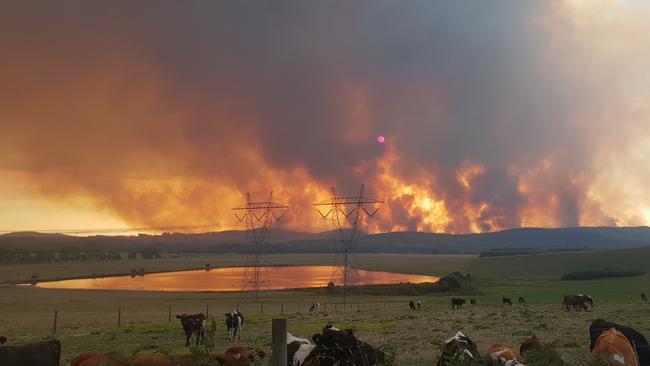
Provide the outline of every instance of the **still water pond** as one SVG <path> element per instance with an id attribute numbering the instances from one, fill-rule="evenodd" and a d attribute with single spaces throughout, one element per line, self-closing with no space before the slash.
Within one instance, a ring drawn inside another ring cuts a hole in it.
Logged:
<path id="1" fill-rule="evenodd" d="M 159 273 L 133 277 L 129 276 L 66 280 L 38 283 L 37 287 L 50 288 L 75 289 L 137 290 L 152 291 L 241 291 L 246 270 L 243 266 L 231 268 L 219 268 L 208 271 L 200 270 Z M 332 278 L 334 267 L 330 266 L 293 266 L 291 267 L 264 267 L 261 272 L 265 281 L 262 286 L 266 290 L 319 287 L 324 287 Z M 358 270 L 358 284 L 367 285 L 403 283 L 416 283 L 437 282 L 439 278 L 434 276 L 415 275 L 385 272 Z M 338 284 L 342 282 L 341 276 L 334 276 L 334 282 Z"/>

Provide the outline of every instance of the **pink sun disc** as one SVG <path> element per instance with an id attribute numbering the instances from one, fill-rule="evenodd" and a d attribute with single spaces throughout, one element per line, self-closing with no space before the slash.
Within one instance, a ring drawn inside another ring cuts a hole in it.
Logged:
<path id="1" fill-rule="evenodd" d="M 377 138 L 377 142 L 381 144 L 383 144 L 385 141 L 385 137 L 383 135 L 379 135 Z"/>

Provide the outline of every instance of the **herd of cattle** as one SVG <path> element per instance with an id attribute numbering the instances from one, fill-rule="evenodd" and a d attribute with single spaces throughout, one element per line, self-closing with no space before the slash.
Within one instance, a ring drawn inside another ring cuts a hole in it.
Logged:
<path id="1" fill-rule="evenodd" d="M 497 344 L 492 345 L 482 356 L 476 344 L 467 336 L 461 332 L 457 332 L 454 336 L 445 342 L 442 354 L 437 364 L 438 366 L 469 365 L 528 366 L 527 358 L 534 359 L 536 355 L 544 355 L 544 366 L 557 366 L 566 364 L 551 346 L 545 345 L 534 336 L 525 340 L 517 350 Z M 590 343 L 590 350 L 593 355 L 601 358 L 610 365 L 623 366 L 650 366 L 650 348 L 646 339 L 643 335 L 632 328 L 597 318 L 589 327 Z"/>
<path id="2" fill-rule="evenodd" d="M 287 334 L 287 366 L 361 366 L 384 365 L 387 359 L 385 352 L 359 339 L 351 329 L 340 330 L 329 324 L 310 339 L 302 338 Z M 544 352 L 547 356 L 544 366 L 566 365 L 553 348 L 543 344 L 534 336 L 524 341 L 518 351 L 495 343 L 482 355 L 470 337 L 459 331 L 444 344 L 437 366 L 468 365 L 516 366 L 527 366 L 536 353 Z M 99 352 L 87 352 L 79 355 L 71 361 L 71 366 L 187 366 L 198 365 L 246 366 L 266 356 L 263 351 L 248 351 L 242 347 L 230 347 L 224 353 L 207 355 L 208 359 L 197 363 L 195 356 L 187 356 L 152 354 L 142 354 L 131 357 Z M 589 329 L 590 341 L 590 351 L 606 360 L 609 365 L 624 366 L 650 366 L 650 346 L 643 335 L 630 327 L 599 319 L 592 323 Z M 0 366 L 59 366 L 61 344 L 57 339 L 18 346 L 3 345 L 8 339 L 0 335 Z M 185 314 L 177 315 L 186 337 L 185 346 L 189 346 L 191 337 L 195 336 L 197 345 L 204 343 L 206 322 L 206 316 L 202 313 L 190 315 Z M 594 302 L 591 296 L 583 294 L 563 296 L 562 310 L 586 311 L 593 310 Z M 233 342 L 236 338 L 240 339 L 245 317 L 241 312 L 234 311 L 224 314 L 228 339 Z M 451 298 L 452 309 L 460 309 L 467 299 Z M 423 302 L 410 300 L 409 305 L 410 310 L 420 310 Z M 501 300 L 504 305 L 512 305 L 512 299 L 505 297 Z M 310 312 L 318 311 L 320 303 L 313 303 Z M 527 301 L 522 297 L 518 297 L 518 303 L 524 307 Z M 476 305 L 476 299 L 470 299 L 470 305 Z M 641 300 L 647 301 L 645 294 L 641 294 Z"/>

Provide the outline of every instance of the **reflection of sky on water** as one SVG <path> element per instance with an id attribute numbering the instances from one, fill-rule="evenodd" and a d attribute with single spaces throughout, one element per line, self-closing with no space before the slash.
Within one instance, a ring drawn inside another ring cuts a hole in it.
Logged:
<path id="1" fill-rule="evenodd" d="M 243 267 L 213 269 L 209 271 L 201 270 L 159 273 L 133 277 L 128 276 L 91 279 L 79 279 L 39 283 L 37 287 L 50 288 L 84 289 L 142 290 L 155 291 L 240 291 L 245 270 Z M 297 266 L 293 267 L 264 267 L 263 271 L 265 280 L 264 289 L 270 290 L 279 289 L 315 287 L 323 287 L 330 281 L 334 267 L 328 266 Z M 436 282 L 439 277 L 383 272 L 358 270 L 359 277 L 357 283 L 362 285 L 398 283 L 403 282 L 417 283 Z M 334 280 L 337 284 L 343 281 L 339 272 Z"/>

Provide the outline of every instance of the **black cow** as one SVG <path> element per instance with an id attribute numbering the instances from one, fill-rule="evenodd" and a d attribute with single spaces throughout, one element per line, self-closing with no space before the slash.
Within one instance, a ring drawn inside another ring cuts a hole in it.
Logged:
<path id="1" fill-rule="evenodd" d="M 512 300 L 509 298 L 503 297 L 502 300 L 503 305 L 512 305 Z"/>
<path id="2" fill-rule="evenodd" d="M 241 340 L 241 330 L 244 324 L 244 314 L 237 311 L 233 311 L 229 313 L 225 313 L 228 336 L 231 341 L 234 341 L 236 336 Z"/>
<path id="3" fill-rule="evenodd" d="M 609 329 L 614 328 L 621 332 L 635 349 L 638 357 L 640 366 L 650 366 L 650 347 L 645 337 L 633 328 L 601 319 L 597 319 L 591 324 L 589 329 L 590 339 L 590 351 L 592 351 L 595 345 L 597 340 L 601 333 Z"/>
<path id="4" fill-rule="evenodd" d="M 5 342 L 6 344 L 7 338 L 3 336 L 0 336 L 0 346 L 2 346 Z"/>
<path id="5" fill-rule="evenodd" d="M 476 300 L 475 298 L 471 298 L 470 300 L 470 304 L 473 306 L 476 305 Z"/>
<path id="6" fill-rule="evenodd" d="M 518 302 L 520 305 L 524 305 L 525 307 L 526 303 L 526 302 L 524 298 L 523 297 L 519 297 L 518 300 Z"/>
<path id="7" fill-rule="evenodd" d="M 0 365 L 5 366 L 59 366 L 61 350 L 61 343 L 57 340 L 52 340 L 33 343 L 17 346 L 12 346 L 2 345 L 7 341 L 3 336 L 0 340 Z"/>
<path id="8" fill-rule="evenodd" d="M 645 294 L 646 293 L 641 293 L 641 300 L 645 302 L 649 301 L 648 300 Z"/>
<path id="9" fill-rule="evenodd" d="M 452 308 L 457 310 L 462 308 L 463 304 L 467 301 L 465 299 L 459 298 L 452 298 L 451 300 Z"/>
<path id="10" fill-rule="evenodd" d="M 206 316 L 202 313 L 198 313 L 200 314 L 186 315 L 188 314 L 176 315 L 176 318 L 180 320 L 181 324 L 186 336 L 186 342 L 185 346 L 189 346 L 190 340 L 192 334 L 196 334 L 196 345 L 200 343 L 203 344 L 204 338 L 204 332 Z"/>
<path id="11" fill-rule="evenodd" d="M 446 341 L 443 347 L 442 354 L 436 366 L 448 366 L 460 364 L 465 365 L 479 365 L 481 362 L 481 356 L 475 343 L 466 335 L 459 331 L 451 338 Z"/>
<path id="12" fill-rule="evenodd" d="M 322 334 L 315 334 L 312 339 L 316 347 L 312 358 L 319 359 L 318 366 L 341 365 L 357 365 L 362 366 L 383 365 L 385 362 L 385 353 L 360 340 L 353 334 L 352 330 L 340 330 L 329 325 L 323 328 Z"/>
<path id="13" fill-rule="evenodd" d="M 411 311 L 416 310 L 416 308 L 415 304 L 411 299 L 409 302 L 409 307 Z"/>

